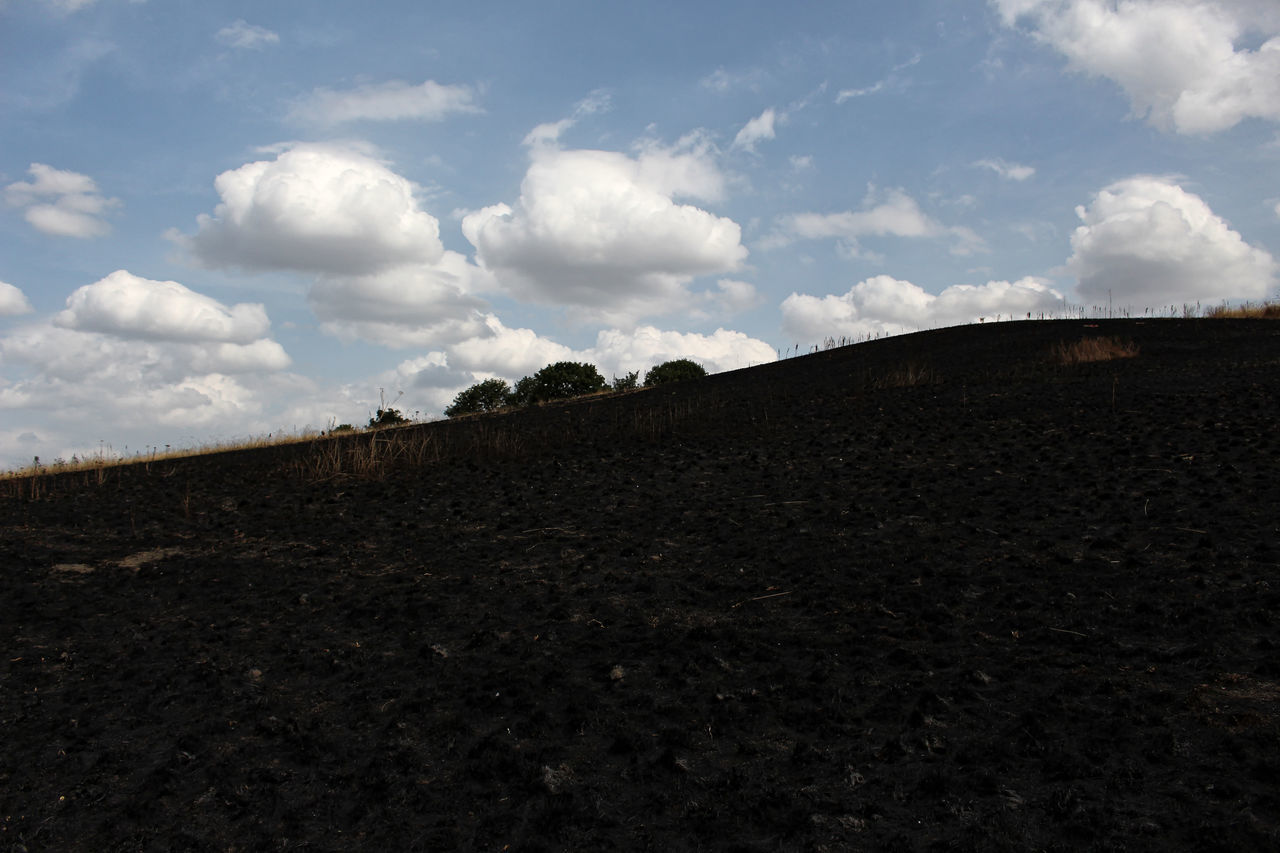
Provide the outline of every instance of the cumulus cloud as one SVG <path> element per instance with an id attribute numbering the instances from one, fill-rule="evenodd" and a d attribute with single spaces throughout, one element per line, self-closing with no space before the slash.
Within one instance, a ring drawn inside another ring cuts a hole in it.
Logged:
<path id="1" fill-rule="evenodd" d="M 0 361 L 7 373 L 0 381 L 0 407 L 6 421 L 31 438 L 20 445 L 8 445 L 0 434 L 0 455 L 20 446 L 28 462 L 33 454 L 64 455 L 85 450 L 83 443 L 89 429 L 121 450 L 127 444 L 140 451 L 145 443 L 196 443 L 189 430 L 199 430 L 206 438 L 211 430 L 266 432 L 279 426 L 261 418 L 285 396 L 315 391 L 310 380 L 286 372 L 291 362 L 283 347 L 268 336 L 269 324 L 261 305 L 225 305 L 174 282 L 149 281 L 120 270 L 71 294 L 64 312 L 0 335 Z"/>
<path id="2" fill-rule="evenodd" d="M 419 208 L 417 186 L 364 153 L 330 145 L 300 144 L 281 152 L 274 161 L 256 161 L 218 175 L 214 183 L 221 200 L 212 215 L 200 214 L 195 235 L 170 234 L 171 238 L 186 246 L 200 263 L 211 268 L 235 267 L 252 270 L 293 270 L 341 275 L 366 275 L 409 263 L 436 263 L 443 255 L 437 219 Z"/>
<path id="3" fill-rule="evenodd" d="M 363 276 L 321 276 L 311 288 L 309 301 L 315 315 L 322 321 L 321 330 L 345 341 L 360 339 L 396 348 L 438 346 L 478 334 L 483 326 L 478 314 L 488 305 L 475 294 L 492 288 L 489 275 L 458 253 L 446 250 L 436 264 L 409 265 Z"/>
<path id="4" fill-rule="evenodd" d="M 462 232 L 475 247 L 478 264 L 493 273 L 502 288 L 518 298 L 575 308 L 584 316 L 625 324 L 642 315 L 668 313 L 686 307 L 692 298 L 686 286 L 697 276 L 738 270 L 747 254 L 737 223 L 676 199 L 716 200 L 723 194 L 724 179 L 712 159 L 706 139 L 693 135 L 670 148 L 653 143 L 642 144 L 636 157 L 617 152 L 593 150 L 564 150 L 548 145 L 534 145 L 517 205 L 497 204 L 466 215 L 462 221 Z"/>
<path id="5" fill-rule="evenodd" d="M 1021 182 L 1027 180 L 1035 174 L 1036 170 L 1032 167 L 1020 164 L 1010 163 L 1000 158 L 977 160 L 973 165 L 979 168 L 984 168 L 993 171 L 1003 179 Z"/>
<path id="6" fill-rule="evenodd" d="M 882 194 L 872 190 L 868 195 L 861 210 L 825 214 L 809 212 L 785 215 L 779 219 L 778 228 L 763 241 L 763 247 L 770 248 L 785 245 L 798 239 L 822 239 L 835 238 L 842 241 L 845 250 L 854 255 L 861 253 L 860 240 L 867 237 L 941 238 L 950 237 L 955 240 L 952 251 L 958 254 L 968 254 L 983 247 L 982 239 L 969 229 L 958 226 L 945 226 L 926 214 L 915 200 L 902 189 L 892 189 Z"/>
<path id="7" fill-rule="evenodd" d="M 598 333 L 595 345 L 586 352 L 589 359 L 600 366 L 605 375 L 622 375 L 633 370 L 643 372 L 653 366 L 673 359 L 688 358 L 701 364 L 711 373 L 742 368 L 776 360 L 776 352 L 771 345 L 740 332 L 721 328 L 710 334 L 688 333 L 659 329 L 653 326 L 641 326 L 633 330 L 606 329 Z"/>
<path id="8" fill-rule="evenodd" d="M 758 116 L 750 120 L 739 131 L 735 137 L 733 144 L 734 148 L 755 152 L 755 147 L 758 142 L 775 138 L 775 121 L 780 119 L 773 108 L 767 108 Z"/>
<path id="9" fill-rule="evenodd" d="M 538 335 L 530 329 L 513 329 L 506 327 L 494 314 L 484 317 L 482 333 L 448 348 L 448 365 L 477 375 L 505 377 L 514 380 L 533 373 L 547 364 L 567 360 L 582 360 L 570 348 Z"/>
<path id="10" fill-rule="evenodd" d="M 228 307 L 209 297 L 195 292 L 174 281 L 154 281 L 138 277 L 124 270 L 118 270 L 95 283 L 79 288 L 68 297 L 65 310 L 54 317 L 53 323 L 62 328 L 110 334 L 122 337 L 156 340 L 220 342 L 234 344 L 249 344 L 266 337 L 270 325 L 262 304 L 239 304 Z"/>
<path id="11" fill-rule="evenodd" d="M 20 315 L 30 313 L 34 310 L 31 304 L 20 288 L 0 280 L 0 317 Z"/>
<path id="12" fill-rule="evenodd" d="M 100 217 L 110 209 L 119 206 L 120 200 L 103 196 L 92 178 L 79 173 L 56 169 L 43 163 L 32 163 L 28 169 L 33 181 L 12 183 L 5 188 L 6 202 L 12 206 L 24 208 L 24 215 L 28 222 L 42 232 L 53 235 L 83 238 L 101 236 L 110 232 L 110 226 Z"/>
<path id="13" fill-rule="evenodd" d="M 394 80 L 376 84 L 368 84 L 345 90 L 317 89 L 292 107 L 290 119 L 325 124 L 335 124 L 354 121 L 391 121 L 404 120 L 439 121 L 453 114 L 477 113 L 483 111 L 474 103 L 475 93 L 470 86 L 440 84 L 430 79 L 416 85 Z"/>
<path id="14" fill-rule="evenodd" d="M 1130 0 L 1118 4 L 1101 0 L 991 0 L 1009 27 L 1022 20 L 1030 24 L 1034 37 L 1063 54 L 1074 70 L 1114 81 L 1126 92 L 1134 113 L 1162 129 L 1188 134 L 1204 134 L 1225 130 L 1250 117 L 1280 122 L 1280 14 L 1274 5 L 1241 0 Z M 1246 37 L 1263 40 L 1255 49 L 1244 45 Z"/>
<path id="15" fill-rule="evenodd" d="M 1081 299 L 1149 307 L 1203 300 L 1262 298 L 1276 281 L 1277 263 L 1266 250 L 1249 245 L 1197 195 L 1187 192 L 1167 177 L 1139 176 L 1116 182 L 1097 193 L 1090 204 L 1075 210 L 1083 223 L 1071 237 L 1073 253 L 1066 266 L 1078 279 L 1078 289 Z"/>
<path id="16" fill-rule="evenodd" d="M 231 24 L 220 29 L 215 35 L 216 40 L 227 46 L 239 49 L 258 49 L 268 45 L 277 44 L 280 40 L 278 34 L 270 30 L 260 26 L 248 24 L 244 19 L 238 19 Z"/>
<path id="17" fill-rule="evenodd" d="M 1062 307 L 1064 297 L 1043 281 L 1028 277 L 1015 282 L 992 281 L 982 285 L 953 285 L 934 296 L 911 282 L 880 275 L 858 282 L 847 293 L 821 296 L 793 293 L 781 304 L 784 329 L 799 340 L 813 342 L 829 337 L 859 337 L 882 334 L 892 334 L 975 322 L 984 318 L 993 319 L 998 315 L 1010 318 L 1054 312 Z"/>

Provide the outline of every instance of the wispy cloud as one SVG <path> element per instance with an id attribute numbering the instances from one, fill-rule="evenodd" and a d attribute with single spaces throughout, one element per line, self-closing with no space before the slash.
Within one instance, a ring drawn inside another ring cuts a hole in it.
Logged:
<path id="1" fill-rule="evenodd" d="M 886 77 L 866 87 L 839 89 L 834 103 L 841 104 L 848 100 L 876 94 L 891 88 L 898 88 L 904 85 L 900 72 L 919 63 L 921 59 L 921 54 L 914 54 L 911 59 L 894 66 Z"/>
<path id="2" fill-rule="evenodd" d="M 1015 163 L 1011 163 L 999 158 L 993 159 L 983 159 L 973 163 L 974 167 L 988 169 L 995 172 L 1002 178 L 1019 182 L 1027 180 L 1035 174 L 1036 170 L 1032 167 Z"/>
<path id="3" fill-rule="evenodd" d="M 277 33 L 263 27 L 249 24 L 243 19 L 238 19 L 233 23 L 219 30 L 215 36 L 216 40 L 225 45 L 239 49 L 257 49 L 279 43 L 280 39 Z"/>
<path id="4" fill-rule="evenodd" d="M 476 92 L 471 86 L 441 84 L 431 80 L 415 85 L 397 80 L 368 84 L 345 90 L 319 88 L 297 103 L 289 113 L 290 119 L 321 124 L 336 124 L 354 121 L 391 121 L 404 120 L 439 121 L 451 115 L 483 112 L 474 102 Z"/>

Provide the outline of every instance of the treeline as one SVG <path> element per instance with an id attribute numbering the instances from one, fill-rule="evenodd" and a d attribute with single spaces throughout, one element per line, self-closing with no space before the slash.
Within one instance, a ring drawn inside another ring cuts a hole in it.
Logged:
<path id="1" fill-rule="evenodd" d="M 557 362 L 517 381 L 513 388 L 505 380 L 495 378 L 482 381 L 460 392 L 443 412 L 448 417 L 535 405 L 542 402 L 582 396 L 608 390 L 624 391 L 706 376 L 706 369 L 689 359 L 677 359 L 658 365 L 649 370 L 641 384 L 638 371 L 633 371 L 620 378 L 615 377 L 612 383 L 606 381 L 592 364 L 577 362 Z"/>

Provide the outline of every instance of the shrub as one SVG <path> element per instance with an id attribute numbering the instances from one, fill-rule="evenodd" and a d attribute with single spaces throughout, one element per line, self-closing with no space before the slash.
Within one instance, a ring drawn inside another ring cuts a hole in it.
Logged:
<path id="1" fill-rule="evenodd" d="M 510 405 L 512 390 L 506 381 L 498 378 L 491 378 L 471 386 L 458 394 L 451 405 L 444 409 L 444 414 L 449 417 L 475 413 L 496 411 Z"/>
<path id="2" fill-rule="evenodd" d="M 557 362 L 541 369 L 531 377 L 525 377 L 518 382 L 512 395 L 513 402 L 518 405 L 530 405 L 540 402 L 580 396 L 604 390 L 609 386 L 594 366 L 586 363 L 566 362 Z"/>
<path id="3" fill-rule="evenodd" d="M 654 367 L 647 372 L 644 381 L 644 386 L 652 386 L 708 376 L 706 370 L 700 365 L 688 359 L 679 359 L 666 362 Z"/>

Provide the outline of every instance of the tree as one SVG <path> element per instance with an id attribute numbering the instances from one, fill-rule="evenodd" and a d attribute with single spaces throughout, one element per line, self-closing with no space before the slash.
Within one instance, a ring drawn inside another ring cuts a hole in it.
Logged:
<path id="1" fill-rule="evenodd" d="M 638 371 L 632 371 L 620 378 L 615 376 L 611 385 L 613 391 L 618 391 L 635 390 L 638 386 Z"/>
<path id="2" fill-rule="evenodd" d="M 449 417 L 482 412 L 491 412 L 508 406 L 511 402 L 511 388 L 505 380 L 497 378 L 491 378 L 471 386 L 458 394 L 451 405 L 444 409 L 444 414 Z"/>
<path id="3" fill-rule="evenodd" d="M 652 386 L 708 376 L 706 370 L 700 365 L 688 359 L 679 359 L 666 362 L 654 367 L 647 372 L 644 382 L 644 386 Z"/>
<path id="4" fill-rule="evenodd" d="M 607 383 L 594 366 L 586 363 L 558 362 L 546 366 L 530 377 L 525 377 L 517 382 L 512 396 L 513 402 L 518 405 L 530 405 L 540 402 L 575 397 L 597 392 L 608 388 Z"/>
<path id="5" fill-rule="evenodd" d="M 378 409 L 376 416 L 370 419 L 369 424 L 369 428 L 377 428 L 395 426 L 409 423 L 409 420 L 403 416 L 401 412 L 394 408 L 389 407 Z"/>

